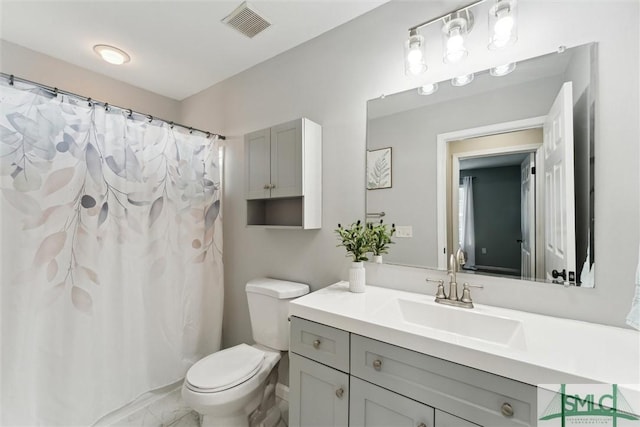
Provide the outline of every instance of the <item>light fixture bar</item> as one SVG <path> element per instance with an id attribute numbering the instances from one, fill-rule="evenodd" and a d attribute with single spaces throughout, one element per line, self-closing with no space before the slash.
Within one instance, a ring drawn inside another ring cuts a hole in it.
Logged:
<path id="1" fill-rule="evenodd" d="M 416 31 L 421 28 L 450 16 L 453 13 L 461 12 L 473 7 L 479 4 L 483 3 L 488 0 L 478 0 L 474 2 L 455 10 L 455 11 L 447 13 L 432 19 L 419 24 L 409 28 L 408 31 Z"/>

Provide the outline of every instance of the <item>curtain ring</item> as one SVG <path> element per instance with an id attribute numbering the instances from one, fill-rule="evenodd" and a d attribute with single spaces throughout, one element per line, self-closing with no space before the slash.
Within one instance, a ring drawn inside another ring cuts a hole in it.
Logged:
<path id="1" fill-rule="evenodd" d="M 90 98 L 87 98 L 88 106 L 91 107 L 93 106 L 92 102 L 92 98 L 88 97 Z"/>
<path id="2" fill-rule="evenodd" d="M 130 108 L 128 111 L 128 118 L 132 119 L 133 118 L 132 114 L 133 116 L 133 112 Z"/>
<path id="3" fill-rule="evenodd" d="M 105 107 L 104 105 L 105 111 L 109 111 L 109 104 L 107 103 L 105 103 Z"/>
<path id="4" fill-rule="evenodd" d="M 147 118 L 149 123 L 151 123 L 153 121 L 153 117 L 150 115 L 148 115 Z"/>
<path id="5" fill-rule="evenodd" d="M 174 127 L 174 122 L 169 122 L 169 125 L 172 130 Z"/>
<path id="6" fill-rule="evenodd" d="M 12 73 L 9 78 L 9 83 L 12 87 L 14 84 L 14 76 Z"/>
<path id="7" fill-rule="evenodd" d="M 192 134 L 193 133 L 193 129 L 191 126 L 189 129 L 189 133 Z"/>
<path id="8" fill-rule="evenodd" d="M 56 87 L 54 87 L 54 95 L 57 99 L 58 93 L 58 88 Z"/>
<path id="9" fill-rule="evenodd" d="M 211 136 L 211 133 L 210 132 L 206 132 L 206 137 L 208 140 Z"/>

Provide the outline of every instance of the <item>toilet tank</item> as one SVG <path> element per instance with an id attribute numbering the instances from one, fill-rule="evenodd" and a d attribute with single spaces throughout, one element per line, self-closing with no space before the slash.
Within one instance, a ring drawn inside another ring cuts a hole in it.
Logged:
<path id="1" fill-rule="evenodd" d="M 288 306 L 290 300 L 309 293 L 309 286 L 305 284 L 269 278 L 260 278 L 248 281 L 245 289 L 247 294 L 253 337 L 255 342 L 275 350 L 289 351 L 289 337 Z"/>

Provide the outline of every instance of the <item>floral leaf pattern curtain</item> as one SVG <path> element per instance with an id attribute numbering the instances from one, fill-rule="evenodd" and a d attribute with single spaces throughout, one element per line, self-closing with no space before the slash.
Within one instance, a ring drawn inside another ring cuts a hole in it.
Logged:
<path id="1" fill-rule="evenodd" d="M 220 153 L 217 141 L 115 109 L 106 108 L 71 97 L 53 94 L 30 84 L 0 85 L 0 197 L 2 361 L 2 425 L 87 425 L 147 391 L 181 380 L 189 366 L 203 355 L 219 349 L 223 301 Z"/>

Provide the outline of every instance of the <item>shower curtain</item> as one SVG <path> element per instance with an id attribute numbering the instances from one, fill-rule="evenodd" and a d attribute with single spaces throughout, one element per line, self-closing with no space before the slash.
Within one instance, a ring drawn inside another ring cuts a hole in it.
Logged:
<path id="1" fill-rule="evenodd" d="M 148 391 L 181 380 L 189 366 L 204 355 L 220 348 L 223 295 L 220 154 L 217 141 L 127 111 L 56 94 L 30 84 L 1 82 L 0 93 L 0 222 L 1 334 L 1 425 L 85 426 Z"/>

